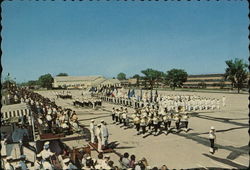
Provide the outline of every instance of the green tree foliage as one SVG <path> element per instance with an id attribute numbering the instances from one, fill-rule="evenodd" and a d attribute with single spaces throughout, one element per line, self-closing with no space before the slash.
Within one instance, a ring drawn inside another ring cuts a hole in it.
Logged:
<path id="1" fill-rule="evenodd" d="M 117 77 L 118 80 L 126 80 L 126 74 L 121 72 L 121 73 L 118 74 Z"/>
<path id="2" fill-rule="evenodd" d="M 248 65 L 241 59 L 235 58 L 237 59 L 231 60 L 229 60 L 225 61 L 227 66 L 226 70 L 225 71 L 225 79 L 226 79 L 232 82 L 232 86 L 236 88 L 237 88 L 239 94 L 241 88 L 243 87 L 244 83 L 245 81 L 246 83 L 247 75 L 248 75 L 247 68 Z"/>
<path id="3" fill-rule="evenodd" d="M 135 78 L 136 80 L 136 86 L 139 87 L 140 83 L 141 82 L 139 82 L 141 77 L 139 76 L 141 75 L 136 74 L 131 78 Z"/>
<path id="4" fill-rule="evenodd" d="M 145 70 L 142 70 L 141 73 L 145 75 L 143 76 L 145 77 L 143 77 L 146 83 L 147 82 L 148 82 L 150 86 L 150 87 L 152 90 L 154 86 L 156 82 L 157 82 L 163 79 L 165 75 L 163 72 L 149 68 Z"/>
<path id="5" fill-rule="evenodd" d="M 166 77 L 166 81 L 169 86 L 170 86 L 174 91 L 176 87 L 181 87 L 186 80 L 187 80 L 187 76 L 188 76 L 187 72 L 182 69 L 172 69 L 168 71 L 167 72 Z"/>
<path id="6" fill-rule="evenodd" d="M 53 78 L 51 74 L 47 74 L 40 76 L 38 80 L 38 82 L 40 86 L 45 88 L 50 89 L 52 88 Z"/>
<path id="7" fill-rule="evenodd" d="M 60 73 L 56 76 L 68 76 L 68 74 L 66 73 Z"/>

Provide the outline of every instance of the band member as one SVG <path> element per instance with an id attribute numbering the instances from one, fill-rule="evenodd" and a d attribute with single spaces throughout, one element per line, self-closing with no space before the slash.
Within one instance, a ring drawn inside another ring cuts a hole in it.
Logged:
<path id="1" fill-rule="evenodd" d="M 168 130 L 170 130 L 171 123 L 172 117 L 173 119 L 173 115 L 174 114 L 170 113 L 167 115 L 168 119 L 167 124 Z"/>
<path id="2" fill-rule="evenodd" d="M 124 111 L 122 106 L 119 113 L 119 124 L 122 124 L 122 115 Z"/>
<path id="3" fill-rule="evenodd" d="M 122 114 L 122 120 L 124 124 L 124 126 L 127 126 L 127 118 L 128 114 L 127 116 L 128 112 L 127 108 L 126 107 L 124 111 Z"/>
<path id="4" fill-rule="evenodd" d="M 136 117 L 134 119 L 134 123 L 136 127 L 137 133 L 138 136 L 140 133 L 140 119 L 138 115 L 136 115 Z"/>
<path id="5" fill-rule="evenodd" d="M 148 122 L 147 126 L 148 124 L 148 129 L 151 130 L 151 126 L 153 126 L 153 114 L 149 114 L 148 118 Z"/>
<path id="6" fill-rule="evenodd" d="M 146 130 L 146 116 L 142 117 L 142 118 L 140 122 L 140 125 L 142 129 L 142 133 L 145 134 Z"/>
<path id="7" fill-rule="evenodd" d="M 166 115 L 163 116 L 164 130 L 167 131 L 168 131 L 168 116 Z"/>
<path id="8" fill-rule="evenodd" d="M 116 110 L 113 106 L 112 115 L 112 120 L 115 121 L 115 116 Z"/>
<path id="9" fill-rule="evenodd" d="M 155 135 L 156 136 L 158 132 L 158 123 L 159 121 L 157 116 L 156 114 L 153 118 L 153 124 L 155 132 L 154 136 Z"/>
<path id="10" fill-rule="evenodd" d="M 176 129 L 178 132 L 179 128 L 180 122 L 180 117 L 179 113 L 176 113 L 174 116 L 175 126 L 176 124 Z"/>
<path id="11" fill-rule="evenodd" d="M 163 116 L 162 115 L 158 115 L 158 127 L 160 131 L 159 134 L 161 131 L 161 125 L 163 121 Z"/>
<path id="12" fill-rule="evenodd" d="M 118 123 L 119 119 L 120 110 L 118 109 L 116 109 L 115 118 L 116 123 Z"/>
<path id="13" fill-rule="evenodd" d="M 214 154 L 215 148 L 214 149 L 214 144 L 216 137 L 215 132 L 215 128 L 212 126 L 209 132 L 210 147 L 209 152 L 210 150 L 210 153 Z"/>
<path id="14" fill-rule="evenodd" d="M 182 120 L 184 124 L 185 128 L 186 133 L 188 130 L 188 117 L 189 119 L 188 113 L 185 112 L 182 116 Z"/>

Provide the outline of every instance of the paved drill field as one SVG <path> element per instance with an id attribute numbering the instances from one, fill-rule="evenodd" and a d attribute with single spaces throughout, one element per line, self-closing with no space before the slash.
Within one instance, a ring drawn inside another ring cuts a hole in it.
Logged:
<path id="1" fill-rule="evenodd" d="M 130 155 L 135 154 L 137 160 L 145 157 L 151 167 L 157 166 L 159 167 L 165 164 L 169 169 L 192 168 L 211 168 L 246 169 L 249 165 L 249 149 L 248 144 L 249 140 L 248 127 L 249 129 L 248 119 L 248 95 L 244 94 L 207 93 L 203 92 L 180 92 L 170 91 L 158 92 L 168 94 L 195 95 L 213 98 L 222 99 L 222 96 L 226 96 L 226 106 L 221 108 L 220 110 L 196 112 L 191 114 L 191 118 L 189 120 L 189 127 L 191 130 L 186 134 L 183 130 L 179 133 L 171 133 L 167 135 L 163 133 L 157 136 L 149 135 L 151 134 L 141 135 L 136 135 L 136 131 L 134 128 L 126 129 L 120 125 L 113 124 L 110 114 L 113 106 L 116 106 L 109 103 L 103 103 L 103 107 L 97 110 L 74 107 L 71 99 L 57 99 L 52 91 L 38 91 L 38 93 L 55 100 L 58 105 L 72 109 L 76 111 L 78 115 L 80 123 L 88 127 L 91 119 L 96 119 L 96 123 L 98 123 L 102 120 L 107 121 L 110 134 L 109 142 L 114 142 L 117 146 L 116 151 L 122 154 L 127 151 Z M 217 136 L 216 143 L 217 150 L 214 155 L 209 153 L 209 146 L 208 133 L 211 126 L 215 127 Z M 74 147 L 80 147 L 87 144 L 86 140 L 89 138 L 87 130 L 82 138 L 71 138 L 65 139 L 65 143 Z M 71 90 L 73 97 L 77 98 L 81 97 L 81 90 Z M 117 166 L 119 157 L 115 154 L 109 154 Z M 133 111 L 133 109 L 129 109 L 129 113 Z M 93 156 L 97 155 L 94 151 Z M 171 126 L 174 126 L 173 121 Z"/>

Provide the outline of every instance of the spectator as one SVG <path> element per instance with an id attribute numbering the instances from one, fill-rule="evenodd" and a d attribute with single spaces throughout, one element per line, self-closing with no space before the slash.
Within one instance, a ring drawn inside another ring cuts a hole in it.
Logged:
<path id="1" fill-rule="evenodd" d="M 121 159 L 122 168 L 128 168 L 129 166 L 130 160 L 129 159 L 129 155 L 126 151 Z"/>
<path id="2" fill-rule="evenodd" d="M 136 159 L 135 155 L 131 155 L 130 158 L 129 167 L 131 168 L 135 168 L 135 157 Z"/>
<path id="3" fill-rule="evenodd" d="M 161 170 L 167 170 L 168 169 L 166 165 L 163 165 L 161 168 Z"/>

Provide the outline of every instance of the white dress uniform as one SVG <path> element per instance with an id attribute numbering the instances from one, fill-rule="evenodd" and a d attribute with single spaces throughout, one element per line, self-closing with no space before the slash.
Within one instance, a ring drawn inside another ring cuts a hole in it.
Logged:
<path id="1" fill-rule="evenodd" d="M 91 122 L 90 125 L 90 129 L 91 139 L 91 143 L 94 143 L 95 137 L 95 126 L 93 122 Z"/>
<path id="2" fill-rule="evenodd" d="M 43 168 L 46 170 L 53 170 L 54 169 L 52 165 L 50 165 L 52 164 L 47 161 L 44 161 L 43 164 Z"/>
<path id="3" fill-rule="evenodd" d="M 98 142 L 98 151 L 101 152 L 102 152 L 102 142 L 101 138 L 102 140 L 101 127 L 98 127 L 96 130 L 96 134 Z"/>
<path id="4" fill-rule="evenodd" d="M 108 129 L 106 125 L 102 124 L 101 127 L 101 131 L 102 141 L 102 145 L 107 146 L 108 142 L 108 140 L 109 134 Z"/>
<path id="5" fill-rule="evenodd" d="M 226 100 L 225 96 L 223 96 L 222 100 L 222 104 L 224 108 L 226 104 L 226 102 L 225 104 Z"/>

